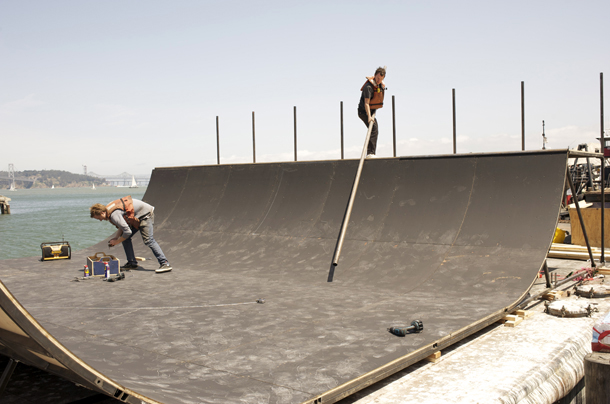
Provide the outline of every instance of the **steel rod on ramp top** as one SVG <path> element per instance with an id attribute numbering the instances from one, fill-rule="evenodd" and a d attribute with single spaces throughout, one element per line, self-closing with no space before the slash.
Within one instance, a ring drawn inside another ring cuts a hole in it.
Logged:
<path id="1" fill-rule="evenodd" d="M 341 139 L 341 158 L 343 161 L 344 157 L 344 134 L 343 115 L 343 101 L 341 101 L 340 104 L 340 125 L 341 131 L 340 129 Z"/>
<path id="2" fill-rule="evenodd" d="M 456 146 L 457 139 L 456 132 L 456 108 L 455 93 L 455 89 L 452 89 L 452 106 L 453 126 L 453 154 L 456 154 L 457 147 Z"/>
<path id="3" fill-rule="evenodd" d="M 601 159 L 601 173 L 600 177 L 601 187 L 601 252 L 600 263 L 605 264 L 605 256 L 604 254 L 605 248 L 604 244 L 605 240 L 605 173 L 605 145 L 604 122 L 604 113 L 603 80 L 603 71 L 600 75 L 600 122 L 601 136 L 600 140 L 601 144 L 601 152 L 603 156 Z"/>
<path id="4" fill-rule="evenodd" d="M 252 115 L 252 134 L 253 152 L 253 163 L 256 163 L 256 156 L 255 137 L 255 113 L 253 110 Z"/>
<path id="5" fill-rule="evenodd" d="M 521 117 L 522 147 L 523 152 L 525 149 L 525 94 L 524 81 L 521 81 Z"/>
<path id="6" fill-rule="evenodd" d="M 366 158 L 368 145 L 373 127 L 375 122 L 375 116 L 376 112 L 373 112 L 372 116 L 373 120 L 370 122 L 366 138 L 362 152 L 358 168 L 354 181 L 352 191 L 351 191 L 348 203 L 341 226 L 339 237 L 335 249 L 327 281 L 332 283 L 334 276 L 334 270 L 338 263 L 342 248 L 344 239 L 353 207 L 354 200 L 356 195 L 364 162 Z"/>
<path id="7" fill-rule="evenodd" d="M 294 121 L 294 160 L 296 163 L 297 159 L 297 109 L 295 105 L 293 109 Z"/>
<path id="8" fill-rule="evenodd" d="M 216 131 L 217 149 L 217 164 L 220 164 L 220 156 L 219 137 L 219 118 L 220 117 L 216 116 Z"/>

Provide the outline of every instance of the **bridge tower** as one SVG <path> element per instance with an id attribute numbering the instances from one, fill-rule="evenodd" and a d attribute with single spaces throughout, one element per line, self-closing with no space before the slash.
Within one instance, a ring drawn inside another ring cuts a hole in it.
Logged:
<path id="1" fill-rule="evenodd" d="M 10 163 L 8 166 L 8 172 L 9 178 L 11 181 L 10 190 L 13 191 L 15 190 L 15 179 L 14 164 Z"/>

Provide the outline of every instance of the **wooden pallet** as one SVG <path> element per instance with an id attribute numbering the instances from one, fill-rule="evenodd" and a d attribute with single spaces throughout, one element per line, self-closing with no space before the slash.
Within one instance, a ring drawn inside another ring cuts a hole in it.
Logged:
<path id="1" fill-rule="evenodd" d="M 497 322 L 503 324 L 507 327 L 515 327 L 520 324 L 523 320 L 532 316 L 534 312 L 523 310 L 517 310 L 510 314 L 505 316 Z"/>

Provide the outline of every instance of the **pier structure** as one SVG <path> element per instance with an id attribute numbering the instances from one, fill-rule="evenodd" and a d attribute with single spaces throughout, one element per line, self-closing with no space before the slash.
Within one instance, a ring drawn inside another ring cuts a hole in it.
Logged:
<path id="1" fill-rule="evenodd" d="M 11 198 L 5 197 L 1 195 L 0 196 L 0 214 L 10 214 L 10 204 Z"/>

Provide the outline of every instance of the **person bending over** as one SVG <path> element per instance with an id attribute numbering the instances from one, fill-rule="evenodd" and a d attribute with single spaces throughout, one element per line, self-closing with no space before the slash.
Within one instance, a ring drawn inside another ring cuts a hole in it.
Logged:
<path id="1" fill-rule="evenodd" d="M 117 231 L 108 243 L 110 247 L 122 243 L 126 254 L 127 262 L 121 269 L 134 269 L 138 267 L 131 239 L 134 234 L 140 231 L 144 244 L 150 248 L 161 266 L 154 272 L 158 273 L 169 272 L 172 268 L 160 247 L 153 237 L 154 211 L 154 207 L 140 200 L 132 199 L 131 196 L 126 196 L 105 205 L 99 203 L 95 204 L 90 207 L 90 217 L 102 221 L 109 221 L 117 227 Z"/>

